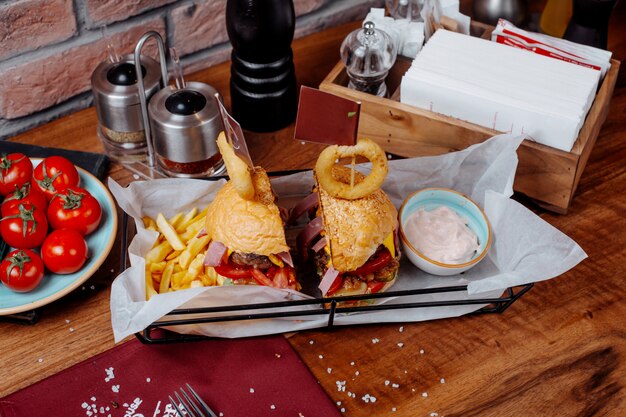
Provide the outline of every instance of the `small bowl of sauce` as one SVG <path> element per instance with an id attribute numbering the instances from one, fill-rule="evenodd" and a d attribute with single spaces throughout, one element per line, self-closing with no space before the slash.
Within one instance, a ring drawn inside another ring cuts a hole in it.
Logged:
<path id="1" fill-rule="evenodd" d="M 416 192 L 405 199 L 399 211 L 400 239 L 404 252 L 412 263 L 420 269 L 430 274 L 446 276 L 458 274 L 468 270 L 480 262 L 486 256 L 492 241 L 492 235 L 488 219 L 481 208 L 465 195 L 451 189 L 441 188 L 428 188 Z"/>

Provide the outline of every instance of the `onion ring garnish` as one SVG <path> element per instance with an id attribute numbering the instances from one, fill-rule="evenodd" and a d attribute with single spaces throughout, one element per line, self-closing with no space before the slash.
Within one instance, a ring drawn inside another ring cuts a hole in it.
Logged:
<path id="1" fill-rule="evenodd" d="M 318 158 L 315 167 L 315 174 L 320 186 L 329 194 L 334 197 L 352 200 L 362 198 L 370 194 L 379 188 L 382 184 L 388 172 L 388 165 L 385 153 L 379 145 L 368 139 L 359 139 L 355 146 L 344 146 L 332 145 L 323 150 Z M 355 155 L 366 157 L 372 164 L 372 172 L 362 181 L 353 185 L 339 181 L 333 177 L 332 172 L 336 160 L 340 158 L 357 156 Z"/>
<path id="2" fill-rule="evenodd" d="M 223 131 L 218 135 L 217 144 L 233 186 L 241 198 L 248 200 L 254 200 L 255 194 L 255 189 L 252 179 L 252 175 L 248 166 L 242 159 L 238 157 L 234 151 L 232 144 L 228 143 L 224 132 Z"/>

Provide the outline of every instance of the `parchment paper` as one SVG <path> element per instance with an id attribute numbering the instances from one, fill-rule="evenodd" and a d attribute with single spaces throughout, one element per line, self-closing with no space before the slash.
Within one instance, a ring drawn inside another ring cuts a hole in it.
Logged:
<path id="1" fill-rule="evenodd" d="M 397 290 L 467 285 L 469 291 L 414 296 L 376 301 L 390 304 L 429 301 L 462 300 L 499 297 L 507 287 L 554 278 L 572 268 L 587 256 L 574 241 L 521 205 L 510 198 L 517 162 L 516 150 L 524 137 L 500 135 L 461 151 L 439 156 L 390 161 L 389 174 L 383 187 L 398 209 L 406 196 L 417 190 L 429 187 L 447 187 L 466 194 L 484 209 L 490 221 L 494 238 L 489 254 L 480 264 L 463 274 L 449 277 L 432 276 L 417 269 L 404 256 L 397 281 L 392 290 Z M 126 189 L 109 178 L 109 187 L 121 208 L 133 218 L 138 231 L 128 248 L 131 266 L 116 278 L 112 285 L 111 298 L 112 325 L 116 342 L 145 328 L 172 310 L 181 307 L 207 307 L 305 299 L 311 298 L 295 291 L 256 286 L 238 286 L 197 288 L 153 296 L 150 301 L 145 301 L 144 256 L 157 238 L 156 233 L 144 229 L 141 217 L 146 215 L 154 217 L 161 211 L 167 218 L 178 212 L 206 206 L 224 183 L 198 180 L 165 179 L 131 183 Z M 232 338 L 301 330 L 327 326 L 327 315 L 307 316 L 176 326 L 178 332 Z M 333 324 L 342 325 L 362 323 L 407 322 L 459 316 L 480 309 L 483 305 L 465 305 L 337 314 Z M 311 171 L 274 179 L 272 183 L 279 198 L 305 195 L 310 192 L 313 181 Z M 357 166 L 360 171 L 368 173 L 368 164 Z"/>

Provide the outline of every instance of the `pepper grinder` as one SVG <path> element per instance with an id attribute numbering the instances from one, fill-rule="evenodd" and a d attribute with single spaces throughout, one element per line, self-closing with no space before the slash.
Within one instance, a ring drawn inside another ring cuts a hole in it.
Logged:
<path id="1" fill-rule="evenodd" d="M 200 178 L 219 174 L 225 169 L 216 142 L 217 135 L 224 129 L 214 98 L 218 92 L 210 85 L 198 82 L 185 82 L 180 64 L 173 48 L 172 57 L 175 65 L 176 85 L 167 85 L 154 95 L 148 105 L 144 92 L 142 74 L 137 70 L 141 99 L 142 113 L 146 127 L 146 134 L 149 156 L 148 162 L 151 167 L 157 166 L 160 171 L 171 177 Z M 159 33 L 152 31 L 145 34 L 139 41 L 135 50 L 135 60 L 139 59 L 143 45 L 149 38 L 154 37 L 159 48 L 162 69 L 167 73 L 163 41 Z"/>
<path id="2" fill-rule="evenodd" d="M 226 24 L 229 39 L 232 45 L 230 89 L 233 115 L 244 129 L 259 132 L 269 132 L 283 128 L 295 120 L 297 109 L 297 94 L 295 73 L 291 45 L 295 28 L 295 14 L 292 0 L 226 0 Z"/>
<path id="3" fill-rule="evenodd" d="M 140 97 L 137 82 L 135 60 L 132 54 L 118 58 L 116 54 L 111 54 L 109 58 L 98 65 L 92 74 L 91 79 L 92 92 L 98 120 L 97 133 L 108 155 L 116 160 L 123 161 L 145 160 L 147 153 L 147 145 L 144 125 L 141 112 Z M 148 100 L 161 88 L 161 81 L 158 63 L 152 58 L 145 56 L 141 56 L 141 71 L 145 81 L 145 95 Z"/>
<path id="4" fill-rule="evenodd" d="M 343 41 L 340 50 L 341 58 L 346 67 L 347 73 L 350 79 L 348 87 L 356 90 L 383 97 L 387 97 L 387 90 L 385 79 L 396 60 L 397 52 L 395 43 L 387 33 L 375 27 L 373 22 L 369 21 L 364 23 L 362 28 L 351 32 Z"/>

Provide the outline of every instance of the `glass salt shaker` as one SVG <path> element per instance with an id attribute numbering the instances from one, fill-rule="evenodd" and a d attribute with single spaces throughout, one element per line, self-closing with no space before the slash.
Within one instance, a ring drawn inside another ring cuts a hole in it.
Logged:
<path id="1" fill-rule="evenodd" d="M 386 0 L 386 5 L 390 15 L 392 17 L 395 19 L 407 19 L 413 21 L 423 21 L 423 20 L 420 14 L 422 7 L 423 9 L 424 0 Z"/>
<path id="2" fill-rule="evenodd" d="M 368 21 L 364 23 L 363 27 L 352 32 L 345 38 L 340 48 L 341 58 L 345 65 L 350 81 L 348 87 L 356 90 L 383 97 L 387 97 L 387 90 L 385 79 L 396 60 L 397 50 L 392 38 L 385 32 L 376 28 L 373 22 Z"/>

